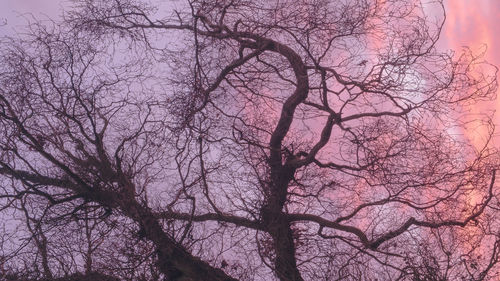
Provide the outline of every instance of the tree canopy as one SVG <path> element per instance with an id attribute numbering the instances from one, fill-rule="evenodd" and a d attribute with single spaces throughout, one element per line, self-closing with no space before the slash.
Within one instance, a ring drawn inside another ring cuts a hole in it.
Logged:
<path id="1" fill-rule="evenodd" d="M 494 174 L 499 165 L 498 152 L 492 143 L 494 128 L 490 115 L 467 117 L 468 109 L 478 102 L 493 99 L 497 89 L 496 68 L 467 48 L 453 52 L 437 48 L 445 17 L 442 1 L 394 0 L 265 0 L 195 0 L 161 3 L 131 0 L 75 0 L 59 22 L 31 21 L 19 35 L 0 39 L 0 209 L 2 213 L 0 276 L 9 280 L 44 280 L 93 277 L 130 280 L 497 280 L 499 271 L 499 193 Z M 466 133 L 470 123 L 487 129 L 481 142 L 471 142 Z"/>

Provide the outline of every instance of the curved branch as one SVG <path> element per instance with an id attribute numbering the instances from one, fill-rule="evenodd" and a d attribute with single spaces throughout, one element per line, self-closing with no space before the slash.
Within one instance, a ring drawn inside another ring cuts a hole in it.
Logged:
<path id="1" fill-rule="evenodd" d="M 488 204 L 493 197 L 493 189 L 496 177 L 496 171 L 494 169 L 489 187 L 489 193 L 485 202 L 481 203 L 481 207 L 475 212 L 462 221 L 452 220 L 447 220 L 440 222 L 433 222 L 417 220 L 413 217 L 409 218 L 405 223 L 398 228 L 385 234 L 374 240 L 369 240 L 364 232 L 360 229 L 356 227 L 341 224 L 336 221 L 331 221 L 315 215 L 307 214 L 288 214 L 287 216 L 290 221 L 309 221 L 318 223 L 322 227 L 327 227 L 356 235 L 363 244 L 370 249 L 375 250 L 383 243 L 388 241 L 404 233 L 412 226 L 418 226 L 432 229 L 447 226 L 454 226 L 465 227 L 470 221 L 474 220 L 481 215 Z"/>

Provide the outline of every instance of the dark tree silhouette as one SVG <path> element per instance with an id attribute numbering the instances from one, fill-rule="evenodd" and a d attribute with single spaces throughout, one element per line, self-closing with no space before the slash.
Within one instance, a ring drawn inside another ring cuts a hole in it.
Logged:
<path id="1" fill-rule="evenodd" d="M 129 0 L 78 0 L 66 12 L 62 21 L 55 23 L 32 22 L 18 38 L 3 38 L 0 53 L 0 142 L 1 206 L 7 222 L 2 229 L 2 276 L 14 280 L 93 278 L 136 280 L 484 280 L 498 277 L 499 205 L 495 173 L 499 166 L 498 153 L 491 143 L 494 126 L 487 115 L 471 118 L 466 113 L 474 103 L 493 98 L 496 90 L 496 68 L 465 48 L 461 53 L 441 52 L 436 47 L 445 17 L 441 1 L 392 0 L 256 1 L 236 0 L 174 1 L 158 4 Z M 471 126 L 482 126 L 488 134 L 471 143 L 464 132 Z"/>

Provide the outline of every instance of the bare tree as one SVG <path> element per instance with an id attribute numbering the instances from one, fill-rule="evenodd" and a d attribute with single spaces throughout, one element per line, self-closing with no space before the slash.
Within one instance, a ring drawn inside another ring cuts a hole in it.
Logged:
<path id="1" fill-rule="evenodd" d="M 2 208 L 6 211 L 21 205 L 26 212 L 51 213 L 49 224 L 64 221 L 82 228 L 59 228 L 61 233 L 84 233 L 80 254 L 66 253 L 76 265 L 64 275 L 97 271 L 129 280 L 329 280 L 482 280 L 498 276 L 498 196 L 495 174 L 499 164 L 497 151 L 491 143 L 494 127 L 488 115 L 476 117 L 473 123 L 466 114 L 468 106 L 495 97 L 497 69 L 467 49 L 460 53 L 440 52 L 436 47 L 445 17 L 442 1 L 404 1 L 400 0 L 282 1 L 214 0 L 154 4 L 131 0 L 80 0 L 66 13 L 63 22 L 47 26 L 35 22 L 23 36 L 2 42 L 0 72 L 0 173 L 2 177 Z M 481 143 L 471 143 L 463 133 L 470 124 L 481 124 L 488 132 Z M 44 243 L 43 225 L 25 215 L 31 232 L 40 251 Z M 42 264 L 57 263 L 41 251 Z M 38 204 L 24 206 L 27 199 Z M 48 268 L 44 276 L 56 273 Z"/>

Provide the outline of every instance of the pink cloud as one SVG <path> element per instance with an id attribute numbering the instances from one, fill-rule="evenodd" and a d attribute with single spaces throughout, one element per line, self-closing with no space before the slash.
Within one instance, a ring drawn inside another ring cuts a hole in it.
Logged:
<path id="1" fill-rule="evenodd" d="M 500 2 L 491 0 L 479 0 L 475 1 L 461 0 L 450 0 L 445 1 L 447 16 L 447 20 L 444 27 L 441 40 L 441 46 L 446 48 L 455 50 L 456 54 L 459 54 L 464 46 L 470 47 L 473 52 L 477 54 L 484 50 L 487 46 L 487 51 L 484 57 L 485 60 L 494 65 L 500 65 L 500 37 L 499 39 L 500 32 L 496 32 L 498 18 L 500 15 Z M 500 101 L 488 102 L 481 103 L 469 108 L 472 117 L 484 113 L 491 112 L 500 107 Z M 479 129 L 474 125 L 474 129 L 465 133 L 473 143 L 478 146 L 484 144 L 484 138 L 479 135 L 486 135 L 486 128 Z M 496 114 L 494 120 L 494 124 L 500 124 L 500 115 Z M 496 143 L 500 143 L 498 139 Z"/>

